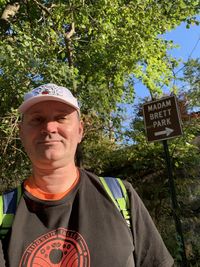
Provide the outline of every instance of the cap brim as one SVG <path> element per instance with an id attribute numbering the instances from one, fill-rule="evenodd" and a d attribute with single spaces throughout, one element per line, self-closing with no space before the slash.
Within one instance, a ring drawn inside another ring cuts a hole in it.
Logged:
<path id="1" fill-rule="evenodd" d="M 36 104 L 41 102 L 48 101 L 56 101 L 61 102 L 72 107 L 78 111 L 80 114 L 80 110 L 79 108 L 75 102 L 74 99 L 71 99 L 71 101 L 68 101 L 64 99 L 57 96 L 43 95 L 39 95 L 27 100 L 23 103 L 22 103 L 18 109 L 19 112 L 23 114 L 24 113 L 31 107 Z"/>

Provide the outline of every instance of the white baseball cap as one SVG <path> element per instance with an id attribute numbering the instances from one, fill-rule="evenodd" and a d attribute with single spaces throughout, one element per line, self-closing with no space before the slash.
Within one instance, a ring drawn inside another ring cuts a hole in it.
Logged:
<path id="1" fill-rule="evenodd" d="M 76 109 L 79 113 L 80 115 L 80 110 L 77 99 L 73 96 L 70 90 L 66 88 L 52 83 L 48 83 L 40 86 L 25 94 L 24 97 L 24 101 L 20 106 L 18 109 L 21 114 L 25 113 L 32 105 L 45 101 L 49 100 L 61 102 L 71 106 Z"/>

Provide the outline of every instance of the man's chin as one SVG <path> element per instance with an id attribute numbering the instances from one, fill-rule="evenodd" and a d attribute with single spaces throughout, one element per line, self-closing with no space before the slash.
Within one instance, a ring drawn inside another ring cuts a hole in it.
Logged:
<path id="1" fill-rule="evenodd" d="M 44 154 L 41 158 L 40 156 L 41 161 L 48 162 L 49 162 L 49 163 L 58 161 L 62 160 L 63 157 L 57 153 L 48 153 Z"/>

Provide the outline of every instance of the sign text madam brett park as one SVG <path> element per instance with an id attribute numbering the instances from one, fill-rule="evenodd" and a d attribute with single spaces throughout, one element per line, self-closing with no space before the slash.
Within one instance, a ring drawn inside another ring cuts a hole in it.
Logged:
<path id="1" fill-rule="evenodd" d="M 182 130 L 180 120 L 179 112 L 175 96 L 171 96 L 169 97 L 163 98 L 159 100 L 149 102 L 143 105 L 143 110 L 145 125 L 147 136 L 148 141 L 156 141 L 169 139 L 178 136 L 182 135 Z"/>

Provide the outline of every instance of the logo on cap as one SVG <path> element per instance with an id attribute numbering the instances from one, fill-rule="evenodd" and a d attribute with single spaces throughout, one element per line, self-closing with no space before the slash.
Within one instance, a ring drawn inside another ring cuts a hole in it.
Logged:
<path id="1" fill-rule="evenodd" d="M 60 88 L 57 86 L 53 84 L 52 83 L 49 87 L 49 83 L 48 85 L 41 85 L 41 86 L 36 88 L 32 90 L 32 96 L 45 95 L 60 96 L 64 96 L 66 93 L 63 87 Z"/>

